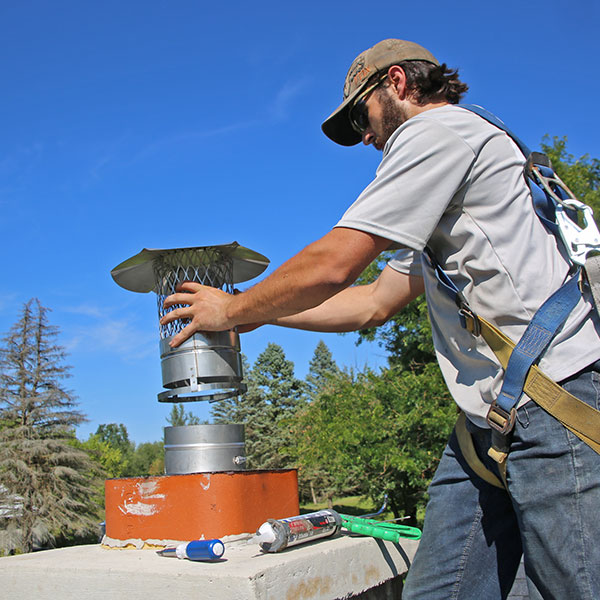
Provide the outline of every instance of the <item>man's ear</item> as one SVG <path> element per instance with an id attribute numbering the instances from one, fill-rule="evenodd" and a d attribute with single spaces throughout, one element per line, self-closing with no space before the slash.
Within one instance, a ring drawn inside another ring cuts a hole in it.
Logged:
<path id="1" fill-rule="evenodd" d="M 388 70 L 388 78 L 390 85 L 395 91 L 400 100 L 404 100 L 406 96 L 406 75 L 404 71 L 401 66 L 396 65 L 392 65 Z"/>

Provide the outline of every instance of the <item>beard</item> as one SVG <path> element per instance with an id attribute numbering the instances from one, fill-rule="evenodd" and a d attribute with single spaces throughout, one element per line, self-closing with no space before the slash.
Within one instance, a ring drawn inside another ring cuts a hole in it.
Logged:
<path id="1" fill-rule="evenodd" d="M 378 99 L 380 103 L 382 113 L 381 120 L 381 134 L 377 136 L 377 140 L 376 147 L 381 150 L 392 134 L 404 123 L 409 119 L 404 108 L 396 103 L 385 87 L 379 93 Z"/>

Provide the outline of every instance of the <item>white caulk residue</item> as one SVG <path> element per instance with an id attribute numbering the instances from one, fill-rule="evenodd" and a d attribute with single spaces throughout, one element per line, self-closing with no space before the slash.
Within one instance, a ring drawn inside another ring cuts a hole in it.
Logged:
<path id="1" fill-rule="evenodd" d="M 158 481 L 146 481 L 137 484 L 137 494 L 132 494 L 124 501 L 122 506 L 119 506 L 119 510 L 124 514 L 128 514 L 140 516 L 149 516 L 155 514 L 159 509 L 155 502 L 147 502 L 147 500 L 161 500 L 165 498 L 165 494 L 155 493 L 158 487 Z"/>
<path id="2" fill-rule="evenodd" d="M 125 514 L 129 514 L 141 516 L 149 516 L 155 513 L 157 509 L 154 504 L 148 504 L 140 502 L 133 503 L 129 503 L 125 502 L 122 507 L 118 507 L 120 511 Z"/>
<path id="3" fill-rule="evenodd" d="M 200 484 L 204 491 L 207 491 L 210 487 L 211 478 L 211 474 L 205 474 L 204 476 L 206 480 L 206 483 L 202 483 L 202 481 L 200 481 Z"/>
<path id="4" fill-rule="evenodd" d="M 138 483 L 137 486 L 140 496 L 143 498 L 154 499 L 163 498 L 166 496 L 163 494 L 154 494 L 158 486 L 158 481 L 146 481 L 148 482 Z"/>

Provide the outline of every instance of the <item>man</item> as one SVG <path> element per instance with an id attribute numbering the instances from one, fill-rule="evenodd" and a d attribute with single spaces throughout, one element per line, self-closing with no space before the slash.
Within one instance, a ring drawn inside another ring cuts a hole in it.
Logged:
<path id="1" fill-rule="evenodd" d="M 485 417 L 502 384 L 503 370 L 486 343 L 462 327 L 455 303 L 441 291 L 434 274 L 422 255 L 427 246 L 474 310 L 515 341 L 519 340 L 537 309 L 565 281 L 570 267 L 532 209 L 530 193 L 523 176 L 524 157 L 506 134 L 471 112 L 456 105 L 468 87 L 421 45 L 399 40 L 385 40 L 356 57 L 346 77 L 343 102 L 323 124 L 325 134 L 341 145 L 370 144 L 384 153 L 376 176 L 329 234 L 311 244 L 250 290 L 234 296 L 192 283 L 182 284 L 180 292 L 166 299 L 165 305 L 186 304 L 163 317 L 163 323 L 185 317 L 192 320 L 172 341 L 175 346 L 199 330 L 222 330 L 237 326 L 244 332 L 263 322 L 321 331 L 346 331 L 381 324 L 425 290 L 439 364 L 454 399 L 466 416 L 477 456 L 498 482 L 502 477 L 497 464 L 486 455 L 492 439 Z M 408 576 L 403 599 L 486 599 L 507 597 L 523 550 L 531 598 L 600 598 L 600 532 L 596 513 L 600 505 L 600 456 L 525 396 L 519 406 L 506 467 L 506 489 L 469 465 L 453 433 L 431 486 L 422 541 Z M 542 357 L 539 365 L 546 374 L 596 409 L 599 405 L 600 375 L 594 363 L 600 359 L 600 328 L 587 297 L 582 297 Z M 364 268 L 386 248 L 400 248 L 374 284 L 350 287 Z"/>

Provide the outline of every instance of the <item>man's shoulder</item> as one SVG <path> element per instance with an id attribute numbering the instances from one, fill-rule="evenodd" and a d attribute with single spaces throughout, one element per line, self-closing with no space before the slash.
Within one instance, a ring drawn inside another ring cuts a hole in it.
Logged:
<path id="1" fill-rule="evenodd" d="M 408 127 L 430 128 L 434 128 L 440 131 L 446 131 L 450 135 L 454 135 L 465 140 L 473 136 L 489 134 L 490 132 L 501 133 L 500 130 L 473 112 L 458 105 L 453 105 L 449 104 L 444 106 L 424 111 L 405 122 Z"/>
<path id="2" fill-rule="evenodd" d="M 487 121 L 471 111 L 458 105 L 446 105 L 424 111 L 410 118 L 390 137 L 388 152 L 393 146 L 397 147 L 406 143 L 412 145 L 429 145 L 433 140 L 437 140 L 436 147 L 442 143 L 446 149 L 461 146 L 466 146 L 477 156 L 482 148 L 492 137 L 508 138 L 505 133 Z"/>
<path id="3" fill-rule="evenodd" d="M 411 117 L 396 130 L 389 139 L 384 150 L 384 156 L 406 152 L 411 155 L 416 151 L 433 152 L 436 148 L 445 151 L 452 150 L 457 151 L 461 147 L 473 151 L 473 143 L 478 141 L 479 124 L 473 118 L 483 121 L 472 113 L 454 105 L 446 105 L 446 106 L 430 109 Z"/>

